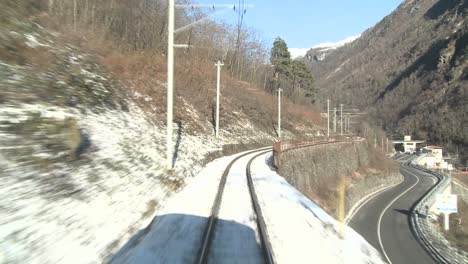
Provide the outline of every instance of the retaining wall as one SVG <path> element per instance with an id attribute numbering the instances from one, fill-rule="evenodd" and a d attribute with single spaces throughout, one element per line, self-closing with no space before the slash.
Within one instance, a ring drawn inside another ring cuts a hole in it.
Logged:
<path id="1" fill-rule="evenodd" d="M 366 141 L 344 141 L 329 144 L 312 146 L 291 150 L 283 153 L 281 157 L 281 165 L 279 169 L 279 174 L 304 194 L 322 205 L 327 211 L 333 215 L 337 216 L 337 190 L 339 186 L 340 179 L 344 177 L 346 183 L 345 198 L 345 214 L 363 197 L 383 187 L 401 182 L 402 178 L 398 171 L 398 167 L 396 166 L 390 170 L 384 171 L 373 169 L 371 165 L 371 155 Z"/>

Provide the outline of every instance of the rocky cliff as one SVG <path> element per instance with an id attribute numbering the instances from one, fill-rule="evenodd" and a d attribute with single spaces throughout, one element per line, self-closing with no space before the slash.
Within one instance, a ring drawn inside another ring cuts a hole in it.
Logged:
<path id="1" fill-rule="evenodd" d="M 468 101 L 467 18 L 468 2 L 463 0 L 406 0 L 397 9 L 373 27 L 364 32 L 360 38 L 349 44 L 334 50 L 320 53 L 316 50 L 310 50 L 304 59 L 314 75 L 319 96 L 323 100 L 327 98 L 367 110 L 376 124 L 384 127 L 389 134 L 399 137 L 403 134 L 412 134 L 416 137 L 425 139 L 434 143 L 445 144 L 461 150 L 468 145 L 468 128 L 467 124 Z"/>

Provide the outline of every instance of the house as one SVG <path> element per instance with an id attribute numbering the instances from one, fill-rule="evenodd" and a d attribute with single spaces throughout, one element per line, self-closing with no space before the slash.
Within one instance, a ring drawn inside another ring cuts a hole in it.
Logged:
<path id="1" fill-rule="evenodd" d="M 435 155 L 430 152 L 425 154 L 417 161 L 418 165 L 423 166 L 429 169 L 431 169 L 435 168 L 436 159 Z"/>
<path id="2" fill-rule="evenodd" d="M 441 168 L 442 166 L 446 167 L 446 164 L 442 164 L 444 163 L 443 154 L 443 148 L 439 146 L 435 146 L 431 145 L 432 146 L 427 146 L 424 148 L 428 150 L 434 155 L 435 159 L 435 168 Z"/>

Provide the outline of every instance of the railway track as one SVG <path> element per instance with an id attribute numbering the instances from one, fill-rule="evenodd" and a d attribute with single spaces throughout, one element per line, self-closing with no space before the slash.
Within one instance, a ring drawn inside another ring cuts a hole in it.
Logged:
<path id="1" fill-rule="evenodd" d="M 268 152 L 272 151 L 272 147 L 268 147 L 247 152 L 237 157 L 229 163 L 222 175 L 215 199 L 211 211 L 211 213 L 204 231 L 201 245 L 199 249 L 196 261 L 197 264 L 205 264 L 210 262 L 219 263 L 219 259 L 215 261 L 210 260 L 210 255 L 212 250 L 212 245 L 215 237 L 221 206 L 223 202 L 223 197 L 225 190 L 226 183 L 228 180 L 232 167 L 241 159 L 251 155 L 245 167 L 245 184 L 248 188 L 248 192 L 250 196 L 251 208 L 255 216 L 256 227 L 258 238 L 261 244 L 255 243 L 257 247 L 263 263 L 271 264 L 274 263 L 274 259 L 271 244 L 268 238 L 267 229 L 260 205 L 256 194 L 250 168 L 253 161 L 260 156 Z M 300 144 L 287 150 L 299 148 L 343 142 L 342 140 L 327 140 L 309 141 L 306 147 Z M 217 241 L 226 244 L 226 241 Z"/>
<path id="2" fill-rule="evenodd" d="M 247 164 L 245 173 L 246 181 L 253 211 L 255 215 L 259 239 L 260 239 L 260 251 L 264 262 L 269 264 L 274 263 L 270 243 L 269 243 L 265 224 L 259 203 L 258 202 L 253 182 L 250 171 L 250 165 L 255 158 L 272 150 L 273 148 L 269 147 L 247 152 L 237 157 L 229 163 L 222 175 L 216 196 L 214 201 L 209 219 L 204 232 L 201 246 L 198 254 L 196 263 L 201 264 L 208 263 L 212 249 L 212 242 L 213 244 L 216 229 L 225 189 L 232 166 L 241 159 L 252 154 L 257 153 L 252 157 L 251 157 Z"/>

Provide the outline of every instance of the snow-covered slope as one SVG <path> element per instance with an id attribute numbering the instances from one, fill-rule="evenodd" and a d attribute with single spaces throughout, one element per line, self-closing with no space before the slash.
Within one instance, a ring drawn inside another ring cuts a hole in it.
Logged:
<path id="1" fill-rule="evenodd" d="M 291 55 L 291 58 L 294 59 L 301 57 L 304 57 L 307 52 L 310 48 L 289 48 L 289 51 Z"/>
<path id="2" fill-rule="evenodd" d="M 272 244 L 274 257 L 277 263 L 383 263 L 379 253 L 366 242 L 362 237 L 349 227 L 343 227 L 343 238 L 339 236 L 340 225 L 335 220 L 313 202 L 308 199 L 273 171 L 268 164 L 271 152 L 256 159 L 252 165 L 254 182 L 266 221 L 268 235 Z M 191 182 L 184 190 L 172 198 L 148 227 L 136 233 L 132 239 L 126 243 L 112 259 L 112 263 L 193 263 L 200 245 L 203 230 L 208 218 L 220 178 L 226 165 L 238 155 L 221 158 L 207 165 Z M 239 160 L 230 172 L 224 193 L 238 193 L 237 202 L 228 196 L 221 206 L 226 212 L 221 214 L 218 224 L 224 228 L 224 235 L 229 238 L 212 244 L 212 251 L 217 252 L 212 259 L 214 263 L 258 263 L 257 255 L 245 249 L 259 244 L 255 226 L 252 221 L 255 217 L 251 211 L 244 209 L 242 203 L 251 203 L 240 184 L 245 184 L 245 166 L 251 155 Z"/>
<path id="3" fill-rule="evenodd" d="M 311 48 L 290 48 L 289 50 L 293 59 L 300 57 L 304 57 L 307 53 L 309 50 L 313 49 L 317 51 L 318 52 L 323 52 L 337 49 L 338 48 L 346 45 L 352 42 L 360 37 L 360 33 L 359 35 L 351 36 L 337 42 L 327 42 L 316 45 Z"/>
<path id="4" fill-rule="evenodd" d="M 224 144 L 236 144 L 240 141 L 273 139 L 257 129 L 248 119 L 240 119 L 238 125 L 229 127 L 229 131 L 222 129 L 222 137 L 216 140 L 212 133 L 194 135 L 185 132 L 180 127 L 174 126 L 175 157 L 175 170 L 167 171 L 165 165 L 165 126 L 155 117 L 161 104 L 149 98 L 121 87 L 88 55 L 79 52 L 76 47 L 54 44 L 53 38 L 46 33 L 4 32 L 0 30 L 0 45 L 12 38 L 30 49 L 26 61 L 33 59 L 31 54 L 40 54 L 50 59 L 51 63 L 36 64 L 30 63 L 17 64 L 14 60 L 0 60 L 0 263 L 100 263 L 121 246 L 135 231 L 148 224 L 166 199 L 185 185 L 185 181 L 197 174 L 208 154 L 220 150 Z M 185 102 L 185 108 L 189 114 L 196 115 L 191 104 Z M 211 129 L 211 123 L 197 123 Z M 139 101 L 148 102 L 144 108 Z"/>
<path id="5" fill-rule="evenodd" d="M 351 36 L 337 42 L 330 42 L 322 43 L 312 47 L 312 49 L 319 49 L 323 50 L 323 51 L 332 49 L 336 49 L 354 41 L 355 40 L 360 37 L 360 33 L 359 35 Z"/>

